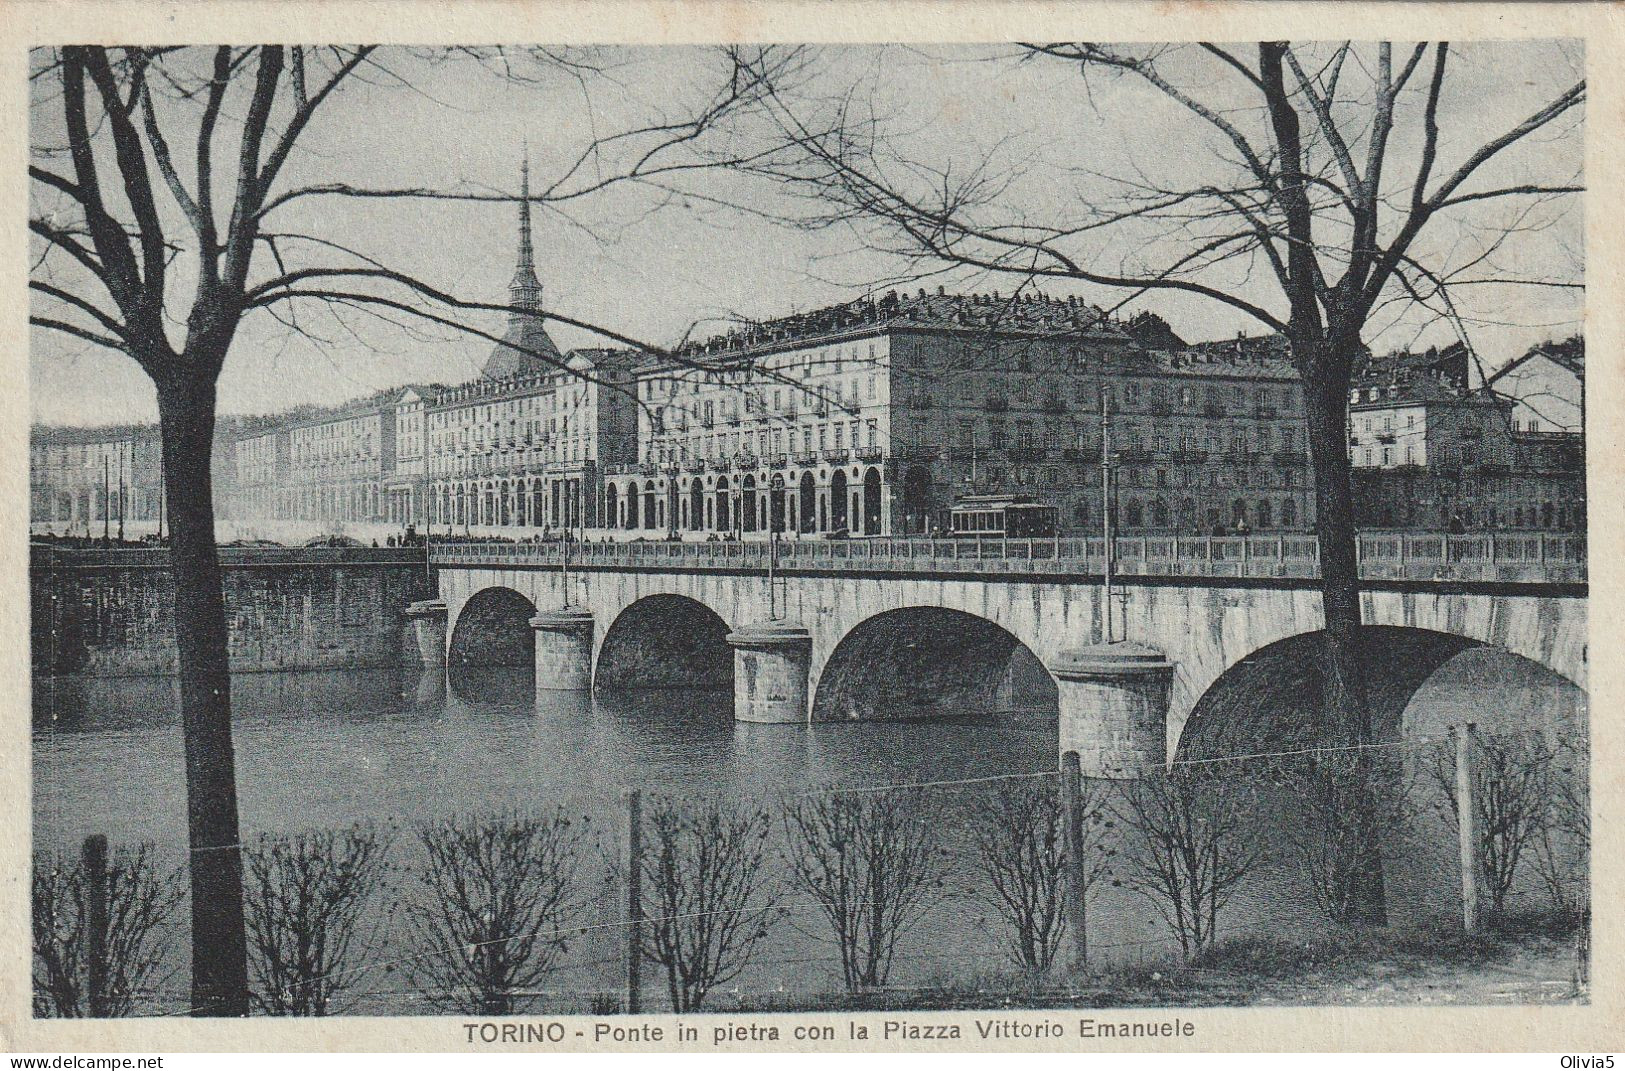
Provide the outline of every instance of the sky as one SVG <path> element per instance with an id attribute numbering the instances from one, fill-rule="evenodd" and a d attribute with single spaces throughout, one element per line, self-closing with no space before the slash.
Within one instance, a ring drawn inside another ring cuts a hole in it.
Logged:
<path id="1" fill-rule="evenodd" d="M 1171 101 L 1127 78 L 1089 77 L 1062 63 L 1021 62 L 1007 47 L 840 46 L 805 55 L 794 100 L 811 115 L 844 97 L 877 118 L 897 156 L 961 176 L 979 167 L 1009 179 L 989 211 L 1001 221 L 1071 222 L 1120 195 L 1122 178 L 1180 180 L 1226 164 L 1212 131 Z M 692 171 L 673 192 L 628 185 L 534 209 L 537 267 L 548 309 L 658 346 L 721 328 L 737 318 L 767 318 L 851 299 L 894 280 L 900 262 L 874 249 L 875 233 L 857 225 L 789 226 L 811 208 L 780 183 L 732 173 Z M 535 191 L 559 179 L 593 138 L 693 113 L 724 77 L 721 56 L 704 48 L 603 49 L 586 55 L 594 70 L 516 61 L 522 79 L 468 58 L 387 52 L 381 70 L 335 94 L 304 136 L 285 176 L 285 185 L 315 181 L 514 194 L 522 155 L 529 154 Z M 462 382 L 475 376 L 491 344 L 459 333 L 398 326 L 306 307 L 298 331 L 261 312 L 245 320 L 220 379 L 221 413 L 260 414 L 302 403 L 333 403 L 404 382 Z M 511 202 L 310 198 L 278 211 L 271 225 L 344 244 L 467 300 L 502 303 L 515 260 L 516 208 Z M 1441 109 L 1441 171 L 1487 138 L 1516 123 L 1579 77 L 1579 46 L 1565 42 L 1485 42 L 1456 52 Z M 1501 364 L 1541 340 L 1575 333 L 1583 316 L 1583 291 L 1478 285 L 1457 289 L 1458 322 L 1405 305 L 1381 311 L 1365 341 L 1378 349 L 1450 342 L 1462 328 L 1488 365 Z M 156 402 L 144 374 L 129 358 L 37 329 L 31 333 L 31 411 L 36 420 L 74 425 L 154 419 Z M 1516 222 L 1514 237 L 1486 263 L 1533 276 L 1582 282 L 1581 195 L 1516 216 L 1522 205 L 1488 201 L 1431 234 L 1425 251 L 1446 263 L 1464 263 L 1481 252 L 1486 235 Z M 1580 180 L 1584 129 L 1577 114 L 1484 169 L 1483 185 Z M 1152 293 L 1135 299 L 1123 311 L 1156 311 L 1191 341 L 1261 330 L 1255 321 L 1201 297 Z M 1233 109 L 1238 124 L 1257 123 L 1244 92 L 1187 48 L 1161 60 L 1177 83 Z M 1078 246 L 1097 267 L 1133 266 L 1151 259 L 1169 240 L 1128 230 Z M 31 136 L 39 162 L 62 142 L 60 105 L 46 85 L 35 90 Z M 1389 163 L 1401 173 L 1415 167 L 1415 103 L 1401 106 Z M 1268 279 L 1234 269 L 1212 279 L 1279 312 L 1282 302 Z M 981 280 L 959 272 L 913 284 L 1009 292 L 1010 279 Z M 1046 281 L 1040 289 L 1115 305 L 1123 293 Z M 763 128 L 748 119 L 705 147 L 721 150 L 749 145 Z M 549 328 L 564 348 L 605 342 L 575 328 Z M 184 256 L 177 259 L 175 305 L 183 310 L 188 288 Z M 470 314 L 481 329 L 501 334 L 501 314 Z M 54 196 L 37 191 L 34 213 L 61 211 Z M 168 230 L 183 244 L 187 234 L 174 213 Z M 643 140 L 603 162 L 608 172 Z M 263 256 L 255 267 L 263 277 L 275 266 Z M 188 141 L 176 134 L 176 154 L 185 157 Z"/>

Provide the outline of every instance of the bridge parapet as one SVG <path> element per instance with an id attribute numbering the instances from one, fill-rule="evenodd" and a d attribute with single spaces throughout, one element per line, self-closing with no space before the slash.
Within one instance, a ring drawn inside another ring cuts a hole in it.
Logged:
<path id="1" fill-rule="evenodd" d="M 420 547 L 221 547 L 218 552 L 222 566 L 228 568 L 265 566 L 424 565 L 426 551 Z M 167 569 L 171 567 L 171 552 L 167 547 L 60 548 L 45 544 L 35 544 L 30 547 L 30 568 Z"/>
<path id="2" fill-rule="evenodd" d="M 1064 577 L 1103 575 L 1104 539 L 1067 537 L 1047 539 L 982 539 L 870 538 L 847 540 L 782 540 L 774 547 L 766 542 L 607 541 L 568 544 L 570 566 L 590 569 L 766 571 L 770 558 L 785 572 L 976 574 Z M 1587 582 L 1586 544 L 1583 536 L 1537 532 L 1505 532 L 1474 534 L 1367 532 L 1360 535 L 1358 549 L 1362 577 L 1375 580 L 1459 581 L 1543 584 Z M 1149 576 L 1312 579 L 1319 575 L 1318 540 L 1308 535 L 1213 537 L 1142 536 L 1115 540 L 1114 572 L 1120 576 Z M 440 566 L 562 567 L 567 545 L 555 541 L 532 543 L 445 543 L 432 546 L 431 563 Z"/>

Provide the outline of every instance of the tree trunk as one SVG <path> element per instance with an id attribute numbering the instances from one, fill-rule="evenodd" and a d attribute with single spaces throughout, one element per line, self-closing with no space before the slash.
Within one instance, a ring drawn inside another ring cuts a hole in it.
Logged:
<path id="1" fill-rule="evenodd" d="M 240 1016 L 249 1013 L 239 825 L 232 736 L 227 634 L 222 576 L 215 539 L 211 467 L 216 397 L 213 378 L 183 374 L 158 385 L 163 472 L 168 510 L 175 595 L 174 626 L 177 644 L 186 773 L 191 885 L 192 955 L 192 1013 L 201 1016 Z"/>
<path id="2" fill-rule="evenodd" d="M 1308 431 L 1316 488 L 1316 529 L 1319 545 L 1324 624 L 1322 736 L 1332 746 L 1367 745 L 1374 741 L 1361 649 L 1361 604 L 1346 417 L 1350 376 L 1321 373 L 1304 377 L 1308 416 Z M 1350 922 L 1377 925 L 1386 924 L 1386 901 L 1381 852 L 1381 831 L 1369 752 L 1357 752 L 1342 792 L 1358 857 L 1349 868 L 1352 887 L 1346 891 Z"/>

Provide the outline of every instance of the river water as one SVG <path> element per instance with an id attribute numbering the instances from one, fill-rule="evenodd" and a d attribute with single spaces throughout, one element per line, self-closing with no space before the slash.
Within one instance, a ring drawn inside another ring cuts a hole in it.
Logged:
<path id="1" fill-rule="evenodd" d="M 536 692 L 529 672 L 484 667 L 471 670 L 261 673 L 233 677 L 234 734 L 243 837 L 366 823 L 393 828 L 398 853 L 416 856 L 411 826 L 421 820 L 564 809 L 599 825 L 604 855 L 617 851 L 625 788 L 643 789 L 652 805 L 665 796 L 764 802 L 829 786 L 896 785 L 1054 771 L 1058 735 L 1053 713 L 943 722 L 869 722 L 798 726 L 735 723 L 731 691 L 630 691 L 593 701 L 586 693 Z M 35 849 L 71 851 L 90 833 L 104 833 L 113 844 L 151 841 L 169 861 L 183 858 L 185 839 L 184 767 L 176 682 L 165 678 L 35 680 L 33 809 Z M 740 984 L 755 994 L 840 988 L 839 974 L 814 917 L 804 910 L 781 926 Z M 959 912 L 938 910 L 931 932 L 901 948 L 897 977 L 918 980 L 934 972 L 943 953 L 975 962 L 998 953 Z M 570 956 L 588 966 L 559 973 L 560 990 L 612 990 L 620 982 L 614 888 L 584 908 L 589 924 L 603 927 Z M 388 985 L 352 1008 L 378 1013 L 424 1010 L 392 1000 Z M 589 866 L 587 882 L 602 881 L 600 867 Z M 651 978 L 651 999 L 659 1000 L 659 980 Z"/>
<path id="2" fill-rule="evenodd" d="M 237 772 L 244 838 L 364 822 L 393 829 L 397 848 L 412 855 L 414 822 L 561 806 L 604 830 L 603 854 L 614 856 L 624 791 L 762 802 L 825 788 L 971 781 L 1008 775 L 1054 775 L 1058 732 L 1054 713 L 974 715 L 949 721 L 754 725 L 733 721 L 731 693 L 660 690 L 604 696 L 537 692 L 527 671 L 483 668 L 464 672 L 400 670 L 242 674 L 232 681 Z M 86 835 L 102 832 L 115 844 L 149 841 L 178 865 L 185 843 L 183 755 L 175 681 L 165 678 L 57 679 L 34 681 L 33 827 L 35 850 L 73 851 Z M 967 838 L 949 822 L 941 832 L 952 856 L 934 908 L 899 947 L 893 980 L 907 985 L 1008 974 L 999 922 Z M 839 990 L 838 967 L 818 911 L 806 903 L 784 915 L 731 998 L 760 1006 L 774 994 Z M 1325 928 L 1278 837 L 1267 866 L 1245 884 L 1221 920 L 1223 933 L 1307 934 Z M 1150 903 L 1107 880 L 1092 894 L 1090 930 L 1096 963 L 1156 963 L 1174 948 Z M 584 909 L 590 933 L 555 980 L 559 997 L 536 1005 L 585 1011 L 581 993 L 615 990 L 620 978 L 615 889 L 604 886 Z M 1453 832 L 1439 824 L 1394 887 L 1405 912 L 1451 914 Z M 350 1008 L 374 1014 L 428 1011 L 396 975 L 359 989 Z M 1258 798 L 1262 826 L 1293 810 L 1290 801 Z M 1436 708 L 1462 702 L 1462 690 L 1431 684 Z M 382 957 L 408 947 L 405 931 L 385 935 Z M 948 785 L 933 791 L 960 798 L 986 787 Z M 1528 703 L 1550 703 L 1537 689 Z"/>
<path id="3" fill-rule="evenodd" d="M 535 691 L 525 671 L 483 667 L 466 671 L 400 671 L 256 673 L 233 678 L 234 728 L 242 822 L 246 832 L 280 832 L 360 821 L 405 821 L 576 802 L 596 810 L 611 808 L 623 789 L 752 797 L 829 785 L 870 785 L 936 781 L 1054 770 L 1058 736 L 1053 714 L 927 722 L 851 722 L 798 726 L 745 724 L 732 720 L 732 692 L 663 690 L 625 692 L 593 701 L 584 693 Z M 75 844 L 85 835 L 101 831 L 114 840 L 185 841 L 183 757 L 176 682 L 166 678 L 37 680 L 34 699 L 35 829 L 39 844 Z"/>

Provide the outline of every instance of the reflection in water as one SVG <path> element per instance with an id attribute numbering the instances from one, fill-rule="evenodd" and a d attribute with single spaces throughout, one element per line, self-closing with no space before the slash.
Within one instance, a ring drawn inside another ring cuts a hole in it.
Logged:
<path id="1" fill-rule="evenodd" d="M 242 674 L 232 678 L 237 767 L 244 830 L 285 830 L 363 821 L 386 822 L 564 803 L 598 811 L 629 786 L 662 793 L 760 796 L 817 785 L 932 780 L 1054 769 L 1056 742 L 1055 716 L 942 722 L 763 725 L 734 722 L 731 691 L 658 689 L 587 693 L 536 690 L 530 669 L 456 666 L 448 671 L 419 669 Z M 184 781 L 176 683 L 170 678 L 86 679 L 36 681 L 34 719 L 36 833 L 42 843 L 72 843 L 89 832 L 179 844 L 184 842 Z"/>

